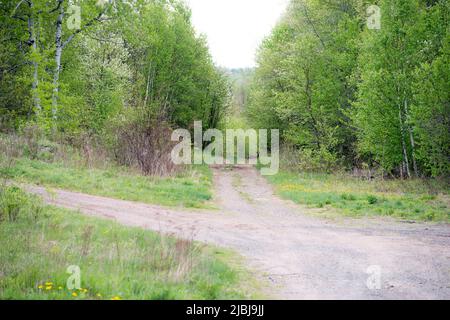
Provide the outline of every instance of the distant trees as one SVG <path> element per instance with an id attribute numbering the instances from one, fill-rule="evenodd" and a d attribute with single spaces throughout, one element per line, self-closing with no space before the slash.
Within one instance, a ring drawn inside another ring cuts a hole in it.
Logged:
<path id="1" fill-rule="evenodd" d="M 278 127 L 283 130 L 283 140 L 316 161 L 326 161 L 331 164 L 342 163 L 348 166 L 359 166 L 363 164 L 380 167 L 387 172 L 406 177 L 425 175 L 449 175 L 450 158 L 449 121 L 450 108 L 449 93 L 449 5 L 449 1 L 395 0 L 377 1 L 381 11 L 380 30 L 367 28 L 367 8 L 373 3 L 357 0 L 292 0 L 286 14 L 261 47 L 247 111 L 255 126 L 264 127 Z"/>
<path id="2" fill-rule="evenodd" d="M 249 85 L 253 74 L 253 68 L 244 68 L 242 69 L 230 69 L 226 71 L 231 85 L 232 96 L 231 107 L 233 112 L 238 113 L 242 113 L 244 110 L 248 102 L 249 89 Z"/>

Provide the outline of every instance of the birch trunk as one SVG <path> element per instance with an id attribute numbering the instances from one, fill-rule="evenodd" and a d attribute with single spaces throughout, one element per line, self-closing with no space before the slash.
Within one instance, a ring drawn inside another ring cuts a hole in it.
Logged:
<path id="1" fill-rule="evenodd" d="M 147 104 L 149 99 L 149 95 L 152 85 L 153 81 L 152 77 L 152 73 L 153 67 L 152 69 L 152 64 L 150 64 L 149 72 L 148 73 L 147 84 L 145 97 L 144 102 L 144 107 L 147 107 Z"/>
<path id="2" fill-rule="evenodd" d="M 63 48 L 62 35 L 62 31 L 64 15 L 64 9 L 61 4 L 59 14 L 57 19 L 56 26 L 56 34 L 55 43 L 56 47 L 55 60 L 56 65 L 54 75 L 53 83 L 52 108 L 53 119 L 56 120 L 57 118 L 58 99 L 59 93 L 59 79 L 61 68 L 61 59 Z M 61 3 L 64 0 L 60 0 Z"/>
<path id="3" fill-rule="evenodd" d="M 408 126 L 409 136 L 411 148 L 412 156 L 413 168 L 415 176 L 418 177 L 419 173 L 418 172 L 418 168 L 416 159 L 415 154 L 415 141 L 412 128 L 409 124 Z M 409 116 L 408 103 L 407 99 L 405 99 L 405 109 L 407 120 Z"/>
<path id="4" fill-rule="evenodd" d="M 402 145 L 404 162 L 407 176 L 409 179 L 411 176 L 409 164 L 408 153 L 406 148 L 405 135 L 404 125 L 403 121 L 403 117 L 401 107 L 399 109 L 399 118 L 401 135 Z"/>

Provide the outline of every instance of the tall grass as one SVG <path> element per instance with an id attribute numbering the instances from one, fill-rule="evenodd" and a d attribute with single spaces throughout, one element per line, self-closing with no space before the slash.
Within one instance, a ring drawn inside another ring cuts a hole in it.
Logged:
<path id="1" fill-rule="evenodd" d="M 235 299 L 250 298 L 254 291 L 242 283 L 246 273 L 230 265 L 228 252 L 196 243 L 186 236 L 187 240 L 177 239 L 137 228 L 124 227 L 110 221 L 91 218 L 72 212 L 51 207 L 33 206 L 37 199 L 24 193 L 16 187 L 3 188 L 0 199 L 0 211 L 3 217 L 0 221 L 0 299 L 174 299 Z M 67 281 L 71 275 L 67 273 L 69 265 L 80 267 L 81 283 L 80 288 L 71 288 L 67 286 Z M 10 209 L 19 207 L 19 214 L 13 219 L 6 218 Z"/>
<path id="2" fill-rule="evenodd" d="M 385 180 L 379 179 L 365 180 L 342 173 L 338 174 L 298 173 L 290 171 L 283 171 L 278 174 L 267 179 L 274 184 L 277 192 L 280 196 L 298 203 L 307 205 L 311 207 L 328 209 L 332 211 L 352 216 L 372 216 L 376 215 L 396 217 L 395 218 L 428 221 L 450 221 L 450 198 L 448 185 L 445 181 L 433 180 Z"/>
<path id="3" fill-rule="evenodd" d="M 169 177 L 159 177 L 143 176 L 140 171 L 129 167 L 118 166 L 101 155 L 92 154 L 88 160 L 79 149 L 43 140 L 39 142 L 39 148 L 35 158 L 30 156 L 28 147 L 23 137 L 9 135 L 0 137 L 0 150 L 14 150 L 15 153 L 9 152 L 0 153 L 0 176 L 4 179 L 15 180 L 19 182 L 33 183 L 51 187 L 66 189 L 85 193 L 153 204 L 194 208 L 201 208 L 209 206 L 208 202 L 212 197 L 212 175 L 207 166 L 197 166 L 190 168 L 186 168 Z"/>

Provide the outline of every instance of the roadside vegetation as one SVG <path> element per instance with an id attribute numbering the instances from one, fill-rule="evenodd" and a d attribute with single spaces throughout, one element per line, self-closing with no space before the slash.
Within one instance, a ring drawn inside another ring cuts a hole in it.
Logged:
<path id="1" fill-rule="evenodd" d="M 203 208 L 209 206 L 208 202 L 212 197 L 212 177 L 210 169 L 206 166 L 197 166 L 180 168 L 172 174 L 164 177 L 143 175 L 138 168 L 119 166 L 103 155 L 92 152 L 89 161 L 81 150 L 43 140 L 31 141 L 12 135 L 2 135 L 0 139 L 0 177 L 22 183 L 35 184 L 50 187 L 70 190 L 88 194 L 110 197 L 125 200 L 137 201 L 150 204 L 191 208 Z"/>
<path id="2" fill-rule="evenodd" d="M 237 262 L 237 258 L 233 253 L 187 240 L 176 239 L 138 228 L 124 227 L 111 221 L 87 217 L 75 212 L 42 205 L 38 197 L 27 194 L 17 187 L 9 186 L 0 188 L 0 299 L 62 299 L 77 300 L 81 299 L 96 300 L 145 299 L 244 299 L 254 297 L 255 291 L 251 277 Z M 71 274 L 67 273 L 68 266 L 79 266 L 81 273 L 81 288 L 69 290 L 66 284 Z"/>
<path id="3" fill-rule="evenodd" d="M 450 222 L 450 193 L 445 181 L 423 180 L 416 179 L 407 181 L 393 180 L 384 180 L 378 179 L 369 181 L 346 174 L 300 173 L 289 171 L 283 171 L 276 175 L 267 177 L 268 181 L 274 184 L 276 191 L 281 197 L 312 208 L 320 208 L 320 215 L 332 215 L 336 213 L 356 217 L 387 216 L 404 220 L 432 221 L 441 222 Z"/>

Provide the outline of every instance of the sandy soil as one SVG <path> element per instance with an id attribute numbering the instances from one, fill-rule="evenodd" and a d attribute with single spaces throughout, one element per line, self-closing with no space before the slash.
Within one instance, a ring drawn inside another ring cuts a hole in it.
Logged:
<path id="1" fill-rule="evenodd" d="M 49 194 L 45 188 L 29 187 L 30 191 L 40 194 L 49 203 L 63 207 L 78 210 L 89 215 L 113 219 L 121 223 L 185 237 L 233 249 L 241 253 L 249 267 L 268 280 L 272 297 L 282 299 L 450 299 L 450 225 L 412 224 L 382 219 L 348 219 L 328 220 L 305 214 L 306 209 L 280 199 L 273 194 L 273 190 L 254 168 L 242 166 L 231 169 L 214 168 L 216 200 L 220 210 L 206 210 L 192 211 L 173 209 L 58 190 Z"/>

